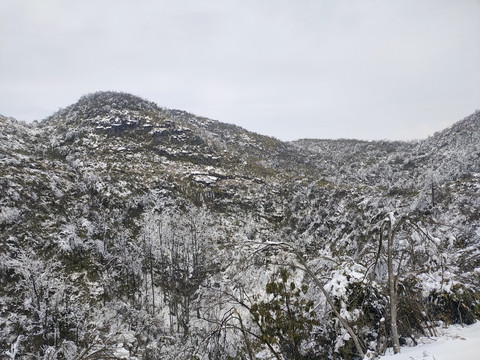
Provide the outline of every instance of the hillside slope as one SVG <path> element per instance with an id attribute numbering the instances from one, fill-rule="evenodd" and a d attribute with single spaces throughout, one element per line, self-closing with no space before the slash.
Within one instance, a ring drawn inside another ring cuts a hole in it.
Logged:
<path id="1" fill-rule="evenodd" d="M 234 126 L 180 111 L 166 109 L 130 94 L 105 92 L 87 95 L 38 124 L 26 124 L 0 116 L 0 348 L 1 357 L 56 359 L 227 359 L 355 359 L 362 353 L 381 353 L 391 344 L 387 242 L 379 242 L 391 235 L 394 272 L 398 305 L 398 330 L 401 343 L 430 334 L 438 323 L 471 323 L 480 317 L 480 136 L 478 112 L 427 139 L 414 142 L 367 142 L 352 140 L 303 140 L 287 143 Z M 343 320 L 351 326 L 352 335 L 346 330 Z"/>

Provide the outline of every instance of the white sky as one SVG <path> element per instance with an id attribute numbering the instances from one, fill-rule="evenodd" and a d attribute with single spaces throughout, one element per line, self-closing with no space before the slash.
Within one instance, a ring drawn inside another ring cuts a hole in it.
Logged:
<path id="1" fill-rule="evenodd" d="M 100 90 L 115 90 L 133 93 L 166 107 L 181 109 L 285 140 L 304 138 L 410 139 L 427 137 L 480 109 L 480 0 L 136 0 L 0 0 L 0 113 L 23 120 L 41 119 L 74 102 L 82 95 Z"/>

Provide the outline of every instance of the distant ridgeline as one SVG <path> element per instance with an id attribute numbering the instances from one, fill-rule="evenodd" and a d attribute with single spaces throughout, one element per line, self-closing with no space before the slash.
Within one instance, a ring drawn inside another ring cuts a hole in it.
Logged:
<path id="1" fill-rule="evenodd" d="M 414 343 L 419 336 L 435 336 L 437 327 L 454 323 L 473 324 L 480 315 L 480 111 L 425 140 L 406 142 L 305 139 L 287 143 L 234 126 L 177 110 L 170 110 L 127 93 L 101 92 L 85 96 L 39 123 L 27 124 L 0 116 L 0 358 L 18 359 L 356 359 L 383 353 L 387 347 Z"/>

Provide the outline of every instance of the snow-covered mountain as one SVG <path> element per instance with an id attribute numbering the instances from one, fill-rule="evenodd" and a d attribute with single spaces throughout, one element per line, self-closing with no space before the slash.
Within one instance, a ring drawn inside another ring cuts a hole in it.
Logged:
<path id="1" fill-rule="evenodd" d="M 392 342 L 388 251 L 390 247 L 398 315 L 397 325 L 400 342 L 414 342 L 419 335 L 434 335 L 435 327 L 442 323 L 471 323 L 480 317 L 480 111 L 425 140 L 410 142 L 305 139 L 289 143 L 179 110 L 169 110 L 130 94 L 103 92 L 88 95 L 37 124 L 27 124 L 0 115 L 0 355 L 7 358 L 78 359 L 272 359 L 352 359 L 383 352 Z"/>

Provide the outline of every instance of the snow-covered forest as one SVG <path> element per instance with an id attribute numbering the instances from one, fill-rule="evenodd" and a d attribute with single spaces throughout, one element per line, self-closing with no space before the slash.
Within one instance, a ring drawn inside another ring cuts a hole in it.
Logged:
<path id="1" fill-rule="evenodd" d="M 178 110 L 170 110 L 126 93 L 103 92 L 90 94 L 39 123 L 27 124 L 0 116 L 0 358 L 15 359 L 372 359 L 402 345 L 415 345 L 420 338 L 437 336 L 440 328 L 450 324 L 473 324 L 480 316 L 480 111 L 427 139 L 409 142 L 304 139 L 289 143 Z"/>

